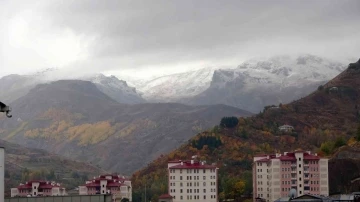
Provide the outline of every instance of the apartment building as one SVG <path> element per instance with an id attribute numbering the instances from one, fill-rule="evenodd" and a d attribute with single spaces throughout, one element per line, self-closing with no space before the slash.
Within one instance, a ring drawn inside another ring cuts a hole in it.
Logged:
<path id="1" fill-rule="evenodd" d="M 168 176 L 169 187 L 168 194 L 173 197 L 173 202 L 218 202 L 218 168 L 214 165 L 208 165 L 203 162 L 198 161 L 193 159 L 189 161 L 168 161 Z"/>
<path id="2" fill-rule="evenodd" d="M 29 181 L 19 185 L 19 186 L 15 188 L 11 188 L 11 197 L 18 197 L 37 196 L 62 196 L 67 195 L 65 188 L 61 187 L 59 183 L 47 181 L 37 180 L 32 180 L 34 181 Z"/>
<path id="3" fill-rule="evenodd" d="M 125 198 L 129 199 L 130 202 L 132 201 L 132 190 L 131 181 L 122 176 L 108 174 L 106 175 L 101 175 L 98 177 L 94 177 L 94 179 L 92 180 L 86 181 L 85 185 L 81 186 L 79 186 L 79 195 L 83 195 L 104 194 L 111 194 L 113 197 L 113 201 L 121 201 L 121 199 Z"/>
<path id="4" fill-rule="evenodd" d="M 254 202 L 256 198 L 264 199 L 267 201 L 274 201 L 279 198 L 289 196 L 290 190 L 298 197 L 305 194 L 328 196 L 329 189 L 328 178 L 328 159 L 319 157 L 316 153 L 312 154 L 308 151 L 296 151 L 294 152 L 286 152 L 283 154 L 259 155 L 254 157 L 253 168 L 253 194 Z"/>

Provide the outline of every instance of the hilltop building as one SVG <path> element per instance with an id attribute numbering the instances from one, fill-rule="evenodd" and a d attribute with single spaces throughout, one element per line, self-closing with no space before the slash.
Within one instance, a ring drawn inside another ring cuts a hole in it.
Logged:
<path id="1" fill-rule="evenodd" d="M 32 180 L 34 181 L 29 181 L 24 184 L 20 184 L 17 188 L 11 188 L 11 197 L 18 197 L 37 196 L 62 196 L 67 195 L 65 188 L 61 187 L 59 183 L 37 180 Z"/>
<path id="2" fill-rule="evenodd" d="M 255 156 L 253 164 L 253 195 L 254 201 L 259 198 L 264 199 L 267 201 L 274 201 L 280 198 L 289 196 L 290 191 L 294 192 L 294 197 L 299 197 L 306 194 L 328 196 L 329 192 L 328 173 L 328 159 L 319 157 L 316 153 L 312 154 L 308 150 L 307 152 L 301 151 L 296 151 L 294 152 L 286 152 L 283 154 L 276 154 Z"/>
<path id="3" fill-rule="evenodd" d="M 203 162 L 201 162 L 193 159 L 189 161 L 184 161 L 180 160 L 176 161 L 168 161 L 168 169 L 169 187 L 168 194 L 172 196 L 173 202 L 181 202 L 185 201 L 192 202 L 218 202 L 218 168 L 214 165 L 208 165 Z"/>
<path id="4" fill-rule="evenodd" d="M 116 201 L 120 201 L 124 198 L 128 198 L 130 202 L 132 201 L 132 188 L 131 181 L 122 176 L 108 174 L 106 175 L 101 175 L 98 177 L 94 177 L 94 179 L 92 180 L 86 181 L 85 185 L 81 186 L 79 186 L 79 195 L 84 195 L 105 194 L 110 194 L 113 196 L 113 200 Z"/>
<path id="5" fill-rule="evenodd" d="M 290 125 L 283 125 L 279 127 L 280 132 L 281 131 L 290 132 L 294 130 L 294 127 Z"/>

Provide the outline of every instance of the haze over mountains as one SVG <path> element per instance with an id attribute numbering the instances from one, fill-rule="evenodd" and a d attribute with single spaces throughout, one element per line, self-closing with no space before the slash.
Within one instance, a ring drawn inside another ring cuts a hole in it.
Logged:
<path id="1" fill-rule="evenodd" d="M 206 68 L 194 71 L 160 77 L 149 81 L 137 82 L 139 90 L 114 76 L 105 76 L 101 74 L 83 76 L 70 80 L 62 80 L 50 79 L 47 75 L 56 74 L 57 69 L 51 69 L 31 75 L 9 75 L 0 79 L 1 92 L 0 96 L 15 109 L 13 113 L 15 118 L 8 120 L 3 120 L 0 126 L 2 139 L 21 144 L 30 147 L 43 149 L 62 155 L 91 162 L 98 162 L 104 169 L 129 173 L 140 168 L 161 154 L 171 151 L 197 133 L 218 123 L 223 116 L 248 116 L 252 114 L 242 109 L 254 112 L 262 110 L 265 105 L 285 103 L 299 98 L 317 89 L 319 85 L 324 83 L 346 68 L 342 63 L 310 55 L 304 55 L 299 57 L 279 56 L 264 60 L 250 60 L 233 69 L 226 69 Z M 122 159 L 114 164 L 115 159 Z M 147 102 L 160 102 L 155 104 Z"/>
<path id="2" fill-rule="evenodd" d="M 174 102 L 192 105 L 202 105 L 225 104 L 256 113 L 263 109 L 263 106 L 282 103 L 287 103 L 302 97 L 313 91 L 320 85 L 331 79 L 345 69 L 346 65 L 342 62 L 311 55 L 301 55 L 299 56 L 276 56 L 266 59 L 255 59 L 249 60 L 232 69 L 221 69 L 214 67 L 204 68 L 192 71 L 162 76 L 148 80 L 125 77 L 130 80 L 131 87 L 126 80 L 121 80 L 114 76 L 105 76 L 101 73 L 84 76 L 72 77 L 72 79 L 85 80 L 90 81 L 96 85 L 99 90 L 120 103 L 133 104 L 149 102 Z M 56 74 L 56 70 L 51 69 L 32 75 L 12 75 L 6 76 L 0 79 L 0 96 L 4 97 L 4 101 L 12 101 L 24 95 L 33 87 L 38 84 L 61 79 L 61 78 L 52 78 L 48 75 Z"/>
<path id="3" fill-rule="evenodd" d="M 164 103 L 154 104 L 148 103 L 131 105 L 119 103 L 99 90 L 95 84 L 89 81 L 75 80 L 62 80 L 44 84 L 40 84 L 33 88 L 25 95 L 10 103 L 14 110 L 12 119 L 1 118 L 0 133 L 1 138 L 11 142 L 15 142 L 28 147 L 44 149 L 51 152 L 74 159 L 96 163 L 106 170 L 121 172 L 125 174 L 130 174 L 161 154 L 171 151 L 197 133 L 218 123 L 222 116 L 249 116 L 251 113 L 232 107 L 223 105 L 205 106 L 189 106 L 173 103 Z"/>

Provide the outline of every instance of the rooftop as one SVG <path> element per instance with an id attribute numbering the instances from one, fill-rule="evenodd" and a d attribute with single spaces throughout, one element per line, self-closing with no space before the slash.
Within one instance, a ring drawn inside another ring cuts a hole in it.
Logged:
<path id="1" fill-rule="evenodd" d="M 282 161 L 296 161 L 295 153 L 303 153 L 304 157 L 304 160 L 320 160 L 320 157 L 315 153 L 316 154 L 312 154 L 308 151 L 296 151 L 292 152 L 284 152 L 284 154 L 277 154 L 263 155 L 259 155 L 255 157 L 265 157 L 255 161 L 258 162 L 266 162 L 272 159 L 279 159 Z"/>

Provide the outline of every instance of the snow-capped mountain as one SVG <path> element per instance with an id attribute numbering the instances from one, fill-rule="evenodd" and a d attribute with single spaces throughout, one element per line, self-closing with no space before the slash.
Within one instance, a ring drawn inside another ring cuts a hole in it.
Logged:
<path id="1" fill-rule="evenodd" d="M 345 69 L 347 65 L 335 61 L 311 55 L 304 55 L 296 57 L 284 56 L 279 56 L 268 59 L 255 59 L 247 61 L 240 65 L 236 69 L 226 70 L 215 70 L 210 86 L 207 90 L 192 98 L 184 101 L 190 104 L 226 104 L 254 112 L 259 112 L 264 106 L 272 104 L 286 103 L 299 98 L 315 90 L 320 84 L 324 83 L 337 75 Z"/>
<path id="2" fill-rule="evenodd" d="M 170 102 L 174 102 L 179 100 L 185 98 L 191 97 L 199 94 L 206 90 L 210 85 L 214 72 L 216 68 L 212 68 L 204 68 L 199 70 L 182 73 L 173 74 L 159 77 L 143 83 L 137 86 L 137 89 L 142 92 L 144 98 L 150 101 Z"/>
<path id="3" fill-rule="evenodd" d="M 92 77 L 84 78 L 82 79 L 90 81 L 96 85 L 99 90 L 100 90 L 107 95 L 120 103 L 133 104 L 142 103 L 146 102 L 141 96 L 141 95 L 137 93 L 136 89 L 133 87 L 128 86 L 126 81 L 120 80 L 116 77 L 112 75 L 113 76 L 106 76 L 102 74 L 98 74 Z"/>
<path id="4" fill-rule="evenodd" d="M 37 72 L 33 74 L 29 75 L 20 75 L 14 74 L 6 76 L 0 78 L 0 96 L 3 102 L 9 103 L 25 95 L 33 88 L 37 85 L 68 78 L 62 78 L 57 75 L 58 71 L 57 69 L 46 69 L 46 70 Z M 93 75 L 79 78 L 74 77 L 70 79 L 77 80 L 83 80 L 90 81 L 96 85 L 98 89 L 107 95 L 120 103 L 133 104 L 142 103 L 146 101 L 137 93 L 135 87 L 129 87 L 125 81 L 120 80 L 114 76 L 105 76 L 102 74 Z"/>

